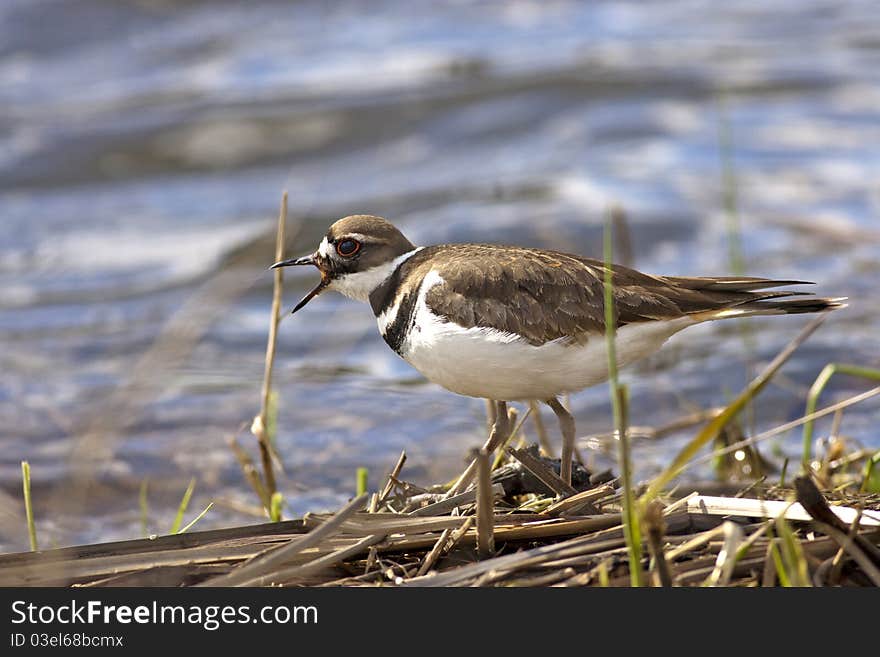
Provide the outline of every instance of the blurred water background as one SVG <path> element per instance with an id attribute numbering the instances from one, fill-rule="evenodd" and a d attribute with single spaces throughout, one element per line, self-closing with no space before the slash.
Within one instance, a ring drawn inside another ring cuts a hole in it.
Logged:
<path id="1" fill-rule="evenodd" d="M 1 0 L 0 19 L 0 544 L 4 550 L 25 548 L 19 462 L 30 460 L 39 532 L 44 546 L 141 536 L 139 489 L 148 479 L 149 532 L 167 532 L 189 477 L 198 479 L 190 514 L 214 501 L 200 528 L 260 521 L 246 512 L 257 503 L 226 443 L 231 434 L 253 449 L 247 428 L 258 407 L 271 292 L 274 228 L 281 191 L 290 193 L 291 256 L 310 252 L 330 222 L 349 213 L 374 213 L 389 217 L 415 242 L 482 241 L 530 244 L 599 256 L 604 215 L 613 202 L 626 210 L 633 266 L 660 274 L 731 274 L 739 249 L 749 274 L 817 281 L 819 293 L 852 298 L 791 360 L 754 410 L 757 429 L 801 416 L 805 389 L 829 360 L 880 366 L 880 10 L 872 0 L 612 2 L 234 2 L 226 0 Z M 367 466 L 374 489 L 405 447 L 409 456 L 404 478 L 424 485 L 447 480 L 461 470 L 466 452 L 484 439 L 484 404 L 426 383 L 382 343 L 369 308 L 328 293 L 281 327 L 278 365 L 280 482 L 289 515 L 335 508 L 353 493 L 356 467 Z M 728 399 L 800 329 L 804 317 L 752 320 L 749 340 L 735 322 L 698 327 L 676 337 L 658 356 L 624 373 L 632 392 L 632 423 L 655 426 Z M 605 385 L 572 396 L 580 437 L 607 431 L 611 421 Z M 635 442 L 637 476 L 650 477 L 694 433 L 686 429 L 661 440 Z M 847 410 L 841 430 L 857 444 L 879 446 L 877 403 Z M 295 271 L 287 280 L 287 307 L 315 280 L 314 271 Z M 768 455 L 798 454 L 798 431 L 764 447 Z M 832 382 L 827 400 L 863 389 L 869 384 L 844 377 Z M 613 465 L 613 451 L 587 450 L 596 467 Z"/>

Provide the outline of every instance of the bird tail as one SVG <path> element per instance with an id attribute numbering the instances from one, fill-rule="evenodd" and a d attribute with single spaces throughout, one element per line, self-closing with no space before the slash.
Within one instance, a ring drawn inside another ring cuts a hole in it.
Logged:
<path id="1" fill-rule="evenodd" d="M 806 298 L 788 298 L 782 299 L 774 298 L 777 294 L 781 296 L 786 293 L 777 293 L 773 295 L 763 296 L 759 299 L 749 301 L 730 307 L 699 312 L 690 315 L 700 321 L 739 317 L 797 314 L 824 312 L 845 308 L 847 297 L 831 298 L 812 297 Z"/>

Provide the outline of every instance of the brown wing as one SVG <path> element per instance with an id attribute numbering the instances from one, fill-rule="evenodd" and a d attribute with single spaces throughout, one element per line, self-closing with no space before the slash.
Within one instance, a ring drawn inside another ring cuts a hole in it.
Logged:
<path id="1" fill-rule="evenodd" d="M 432 311 L 466 328 L 481 327 L 522 335 L 528 342 L 537 345 L 561 338 L 580 341 L 605 331 L 604 310 L 603 262 L 558 252 L 527 248 L 472 244 L 444 245 L 442 264 L 425 262 L 436 247 L 429 247 L 420 253 L 422 266 L 437 269 L 446 284 L 433 287 L 427 292 L 426 303 Z M 679 278 L 652 276 L 621 266 L 613 265 L 613 293 L 617 326 L 638 322 L 672 319 L 688 315 L 741 306 L 761 312 L 773 310 L 788 302 L 792 309 L 778 312 L 813 312 L 828 300 L 815 299 L 799 306 L 793 300 L 759 307 L 758 302 L 801 293 L 793 292 L 759 292 L 764 288 L 797 283 L 756 278 Z"/>
<path id="2" fill-rule="evenodd" d="M 425 300 L 432 311 L 465 327 L 484 327 L 521 335 L 532 344 L 539 344 L 565 337 L 576 341 L 605 331 L 602 271 L 602 264 L 559 252 L 488 245 L 449 245 L 444 252 L 445 261 L 437 269 L 446 284 L 430 289 Z M 615 272 L 614 294 L 618 323 L 680 317 L 683 313 L 656 288 L 665 287 L 660 280 L 634 271 L 621 269 Z"/>

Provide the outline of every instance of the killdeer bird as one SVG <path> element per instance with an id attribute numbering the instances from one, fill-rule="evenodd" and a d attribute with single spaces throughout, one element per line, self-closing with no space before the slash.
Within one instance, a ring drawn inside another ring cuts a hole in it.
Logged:
<path id="1" fill-rule="evenodd" d="M 313 265 L 319 269 L 321 280 L 292 310 L 293 314 L 326 289 L 370 304 L 385 342 L 427 379 L 459 394 L 496 401 L 496 423 L 507 419 L 506 401 L 535 400 L 548 404 L 559 419 L 563 440 L 561 477 L 569 483 L 575 432 L 574 419 L 557 399 L 562 394 L 581 390 L 608 378 L 604 310 L 604 262 L 552 250 L 488 244 L 447 244 L 417 248 L 390 222 L 374 215 L 353 215 L 333 223 L 314 254 L 275 263 L 274 267 Z M 745 277 L 683 277 L 653 276 L 622 266 L 612 265 L 617 364 L 622 367 L 656 352 L 670 336 L 692 325 L 724 318 L 819 312 L 841 307 L 841 299 L 819 298 L 800 292 L 766 290 L 803 282 Z"/>

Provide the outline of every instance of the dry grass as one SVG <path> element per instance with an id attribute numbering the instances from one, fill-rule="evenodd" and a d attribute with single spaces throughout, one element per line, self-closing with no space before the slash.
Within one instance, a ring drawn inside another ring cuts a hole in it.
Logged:
<path id="1" fill-rule="evenodd" d="M 629 586 L 631 577 L 618 490 L 608 484 L 588 485 L 577 495 L 590 498 L 591 513 L 550 504 L 541 513 L 523 509 L 536 499 L 557 500 L 555 495 L 523 489 L 524 472 L 501 468 L 494 472 L 489 513 L 480 508 L 485 492 L 437 515 L 418 514 L 430 504 L 405 512 L 413 499 L 412 486 L 396 485 L 374 514 L 365 511 L 368 495 L 361 495 L 336 514 L 318 514 L 291 521 L 106 544 L 0 556 L 0 586 L 179 586 L 184 585 L 233 586 L 275 585 L 296 586 L 600 586 L 605 575 L 610 586 Z M 640 567 L 643 583 L 668 586 L 880 585 L 880 495 L 819 491 L 810 477 L 798 477 L 794 490 L 761 485 L 751 498 L 706 498 L 699 496 L 655 499 L 643 521 L 646 535 Z M 718 500 L 737 500 L 735 517 Z M 843 509 L 852 509 L 854 521 L 845 523 Z M 769 500 L 782 500 L 783 514 Z M 489 460 L 479 455 L 480 472 Z"/>

